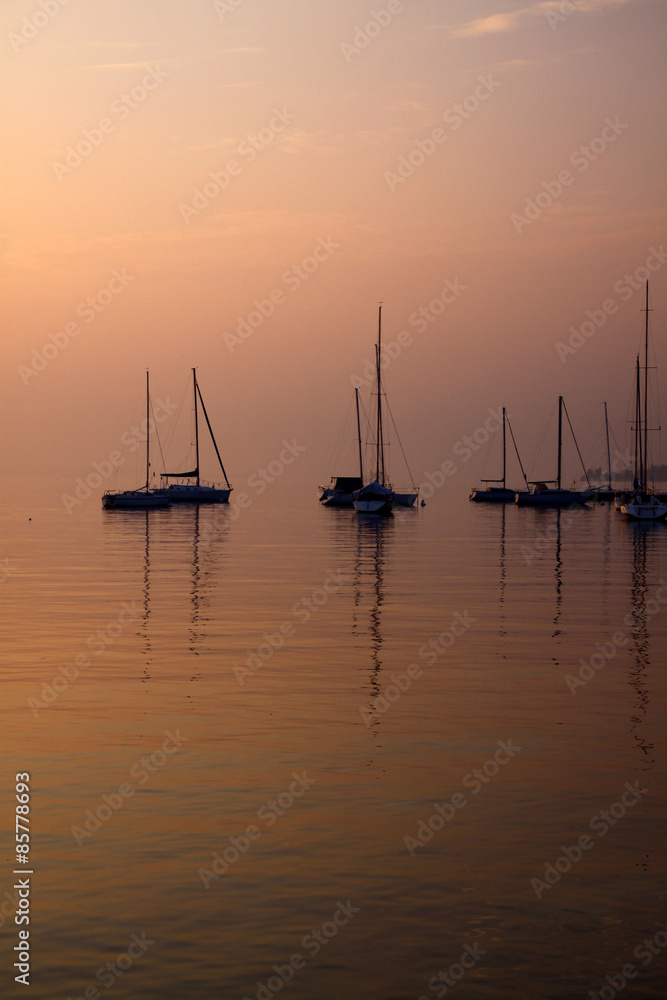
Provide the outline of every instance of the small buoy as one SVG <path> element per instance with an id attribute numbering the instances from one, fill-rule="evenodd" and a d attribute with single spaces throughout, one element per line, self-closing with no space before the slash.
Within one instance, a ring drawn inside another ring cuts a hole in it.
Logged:
<path id="1" fill-rule="evenodd" d="M 422 498 L 421 505 L 423 508 L 426 504 L 426 501 L 423 499 Z"/>

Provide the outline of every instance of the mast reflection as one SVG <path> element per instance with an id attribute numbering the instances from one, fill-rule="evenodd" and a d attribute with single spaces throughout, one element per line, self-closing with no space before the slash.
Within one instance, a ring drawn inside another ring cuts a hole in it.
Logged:
<path id="1" fill-rule="evenodd" d="M 555 579 L 556 601 L 555 613 L 553 618 L 554 630 L 552 634 L 552 638 L 557 638 L 561 633 L 561 625 L 563 594 L 563 565 L 561 547 L 561 508 L 557 508 L 555 512 L 555 518 L 553 523 L 555 527 Z M 558 660 L 554 657 L 554 663 L 558 665 Z"/>
<path id="2" fill-rule="evenodd" d="M 377 701 L 381 694 L 384 636 L 383 615 L 386 598 L 385 581 L 385 571 L 388 548 L 394 535 L 394 518 L 366 517 L 351 514 L 345 510 L 329 510 L 336 546 L 349 557 L 352 551 L 352 633 L 359 641 L 356 645 L 368 651 L 370 662 L 368 669 L 368 695 L 367 710 L 370 721 L 369 727 L 373 735 L 377 737 L 380 715 L 377 710 Z"/>
<path id="3" fill-rule="evenodd" d="M 500 549 L 500 581 L 499 604 L 499 637 L 504 639 L 507 635 L 505 602 L 506 598 L 507 574 L 506 565 L 506 528 L 507 506 L 501 503 L 501 526 Z"/>
<path id="4" fill-rule="evenodd" d="M 152 645 L 149 627 L 150 607 L 150 512 L 147 508 L 143 513 L 145 520 L 145 546 L 144 559 L 143 614 L 140 629 L 143 634 L 144 642 L 144 653 L 145 657 L 143 684 L 152 678 L 149 669 L 152 658 Z"/>
<path id="5" fill-rule="evenodd" d="M 120 536 L 131 540 L 131 552 L 136 553 L 143 551 L 141 576 L 142 580 L 142 610 L 136 634 L 142 642 L 142 653 L 144 660 L 142 683 L 148 682 L 151 678 L 151 666 L 154 656 L 152 632 L 150 625 L 152 598 L 151 594 L 152 576 L 151 532 L 155 533 L 156 527 L 155 520 L 162 524 L 166 523 L 165 519 L 168 515 L 168 510 L 156 509 L 120 509 L 103 511 L 103 525 L 110 531 L 119 532 Z"/>
<path id="6" fill-rule="evenodd" d="M 213 580 L 221 562 L 221 547 L 230 523 L 228 506 L 212 504 L 204 506 L 196 504 L 186 511 L 191 530 L 192 544 L 192 563 L 190 593 L 191 610 L 189 631 L 190 639 L 189 650 L 198 657 L 205 637 L 207 624 L 212 620 L 211 607 Z M 201 673 L 196 673 L 191 677 L 192 681 L 201 679 Z"/>
<path id="7" fill-rule="evenodd" d="M 650 617 L 647 606 L 648 591 L 647 570 L 648 545 L 654 540 L 656 530 L 662 532 L 661 525 L 627 524 L 630 531 L 633 556 L 630 602 L 630 653 L 633 663 L 629 671 L 628 681 L 635 694 L 634 706 L 631 716 L 630 731 L 640 758 L 640 770 L 650 770 L 656 761 L 653 756 L 654 744 L 644 736 L 644 732 L 649 703 L 649 690 L 647 684 L 647 673 L 650 666 L 650 634 L 648 624 Z"/>

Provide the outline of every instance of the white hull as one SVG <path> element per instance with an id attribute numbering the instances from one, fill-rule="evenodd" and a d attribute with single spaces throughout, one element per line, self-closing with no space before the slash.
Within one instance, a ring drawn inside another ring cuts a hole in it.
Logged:
<path id="1" fill-rule="evenodd" d="M 394 492 L 376 480 L 353 494 L 353 501 L 355 509 L 361 513 L 384 514 L 390 514 L 393 508 L 395 499 Z"/>
<path id="2" fill-rule="evenodd" d="M 394 499 L 396 505 L 407 507 L 413 507 L 418 499 L 418 493 L 394 493 Z"/>
<path id="3" fill-rule="evenodd" d="M 102 502 L 105 509 L 137 509 L 166 508 L 172 504 L 169 499 L 159 494 L 149 493 L 138 491 L 127 491 L 118 493 L 107 493 L 103 495 Z"/>
<path id="4" fill-rule="evenodd" d="M 354 506 L 357 511 L 361 513 L 384 514 L 388 514 L 392 511 L 394 504 L 393 498 L 375 499 L 365 499 L 361 498 L 354 501 Z"/>
<path id="5" fill-rule="evenodd" d="M 645 501 L 629 501 L 621 506 L 621 512 L 632 521 L 653 522 L 664 520 L 667 516 L 667 505 L 660 502 L 655 496 Z"/>
<path id="6" fill-rule="evenodd" d="M 173 484 L 161 491 L 162 496 L 174 503 L 228 503 L 231 492 L 231 488 L 221 488 L 210 486 L 191 484 L 193 485 Z"/>

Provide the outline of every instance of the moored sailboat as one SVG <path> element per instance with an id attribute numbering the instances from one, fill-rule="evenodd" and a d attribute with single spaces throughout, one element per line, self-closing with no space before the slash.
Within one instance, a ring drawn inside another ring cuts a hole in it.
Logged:
<path id="1" fill-rule="evenodd" d="M 149 374 L 147 370 L 146 375 L 146 481 L 145 486 L 134 490 L 122 491 L 106 491 L 102 498 L 102 504 L 105 509 L 136 509 L 165 508 L 170 506 L 171 502 L 168 497 L 163 496 L 161 490 L 150 490 L 150 391 Z"/>
<path id="2" fill-rule="evenodd" d="M 373 481 L 352 494 L 354 508 L 361 513 L 369 513 L 386 515 L 391 514 L 395 501 L 395 495 L 390 485 L 386 480 L 386 472 L 384 450 L 384 434 L 382 410 L 381 351 L 381 317 L 382 307 L 380 304 L 378 318 L 378 342 L 376 346 L 376 373 L 377 395 L 376 433 L 375 462 L 375 477 Z"/>
<path id="3" fill-rule="evenodd" d="M 533 481 L 528 484 L 534 486 L 532 491 L 518 491 L 515 498 L 518 505 L 547 506 L 568 506 L 572 504 L 585 504 L 593 495 L 592 489 L 581 491 L 563 488 L 561 484 L 562 454 L 562 418 L 564 407 L 563 397 L 559 395 L 558 410 L 558 443 L 557 476 L 554 481 Z M 565 410 L 571 431 L 572 429 L 569 416 Z"/>
<path id="4" fill-rule="evenodd" d="M 352 494 L 363 487 L 363 458 L 359 404 L 359 389 L 355 388 L 359 467 L 359 476 L 337 476 L 332 478 L 328 487 L 320 486 L 319 499 L 323 506 L 338 506 L 348 507 L 353 505 Z"/>
<path id="5" fill-rule="evenodd" d="M 167 497 L 171 502 L 216 503 L 228 502 L 232 489 L 226 474 L 197 380 L 196 369 L 193 368 L 194 417 L 195 427 L 195 468 L 191 471 L 176 473 L 162 473 L 162 479 L 168 482 L 171 478 L 176 480 L 160 490 L 160 494 Z M 200 404 L 225 482 L 221 483 L 213 483 L 202 481 L 200 475 L 199 431 L 198 408 Z"/>
<path id="6" fill-rule="evenodd" d="M 498 480 L 485 480 L 481 482 L 491 484 L 483 488 L 474 488 L 468 499 L 475 502 L 510 503 L 515 502 L 517 491 L 506 487 L 506 427 L 508 425 L 526 487 L 528 486 L 525 474 L 512 429 L 506 414 L 506 407 L 502 408 L 503 421 L 502 425 L 503 431 L 503 459 L 502 478 Z"/>
<path id="7" fill-rule="evenodd" d="M 648 488 L 648 415 L 648 333 L 649 307 L 649 289 L 646 281 L 644 354 L 643 409 L 642 415 L 642 391 L 639 356 L 637 362 L 636 426 L 635 431 L 635 492 L 621 505 L 621 512 L 630 520 L 641 522 L 652 522 L 661 521 L 667 518 L 667 504 L 663 503 L 655 493 Z"/>

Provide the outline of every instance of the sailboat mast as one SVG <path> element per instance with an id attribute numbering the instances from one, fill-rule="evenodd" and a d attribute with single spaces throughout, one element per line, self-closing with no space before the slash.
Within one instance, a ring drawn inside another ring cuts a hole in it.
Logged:
<path id="1" fill-rule="evenodd" d="M 637 484 L 641 486 L 643 479 L 643 457 L 642 450 L 643 446 L 642 435 L 641 396 L 641 380 L 639 355 L 637 355 L 636 364 L 636 420 L 635 435 L 636 443 L 635 466 L 635 477 Z"/>
<path id="2" fill-rule="evenodd" d="M 196 374 L 196 369 L 192 367 L 193 379 L 194 407 L 195 421 L 195 439 L 196 461 L 196 485 L 200 486 L 199 465 L 199 446 L 198 423 L 197 383 Z"/>
<path id="3" fill-rule="evenodd" d="M 383 440 L 382 406 L 381 363 L 381 320 L 382 304 L 380 304 L 378 315 L 378 342 L 376 351 L 377 371 L 377 393 L 378 397 L 377 414 L 377 421 L 376 464 L 378 481 L 385 486 L 385 470 Z"/>
<path id="4" fill-rule="evenodd" d="M 642 487 L 646 490 L 648 479 L 648 441 L 647 437 L 648 431 L 648 373 L 649 369 L 648 362 L 648 336 L 649 304 L 648 279 L 646 285 L 645 318 L 645 362 L 644 385 L 644 441 L 643 452 L 644 474 L 642 478 Z"/>
<path id="5" fill-rule="evenodd" d="M 359 389 L 355 387 L 356 412 L 357 418 L 359 460 L 359 474 L 362 486 L 363 484 L 363 460 L 362 445 L 360 421 L 359 398 Z"/>
<path id="6" fill-rule="evenodd" d="M 611 492 L 612 487 L 611 468 L 609 434 L 609 430 L 607 410 L 607 404 L 605 400 L 604 404 L 605 418 L 607 451 L 608 463 L 608 488 Z"/>
<path id="7" fill-rule="evenodd" d="M 502 411 L 503 417 L 503 463 L 502 486 L 504 490 L 506 486 L 506 409 L 504 406 Z"/>
<path id="8" fill-rule="evenodd" d="M 559 395 L 558 431 L 558 455 L 557 478 L 557 488 L 561 489 L 561 469 L 562 447 L 562 419 L 563 397 Z"/>
<path id="9" fill-rule="evenodd" d="M 150 446 L 150 402 L 149 379 L 149 372 L 147 369 L 146 376 L 146 405 L 147 409 L 146 428 L 146 491 L 148 492 L 149 488 L 150 472 L 150 454 L 149 450 Z"/>

